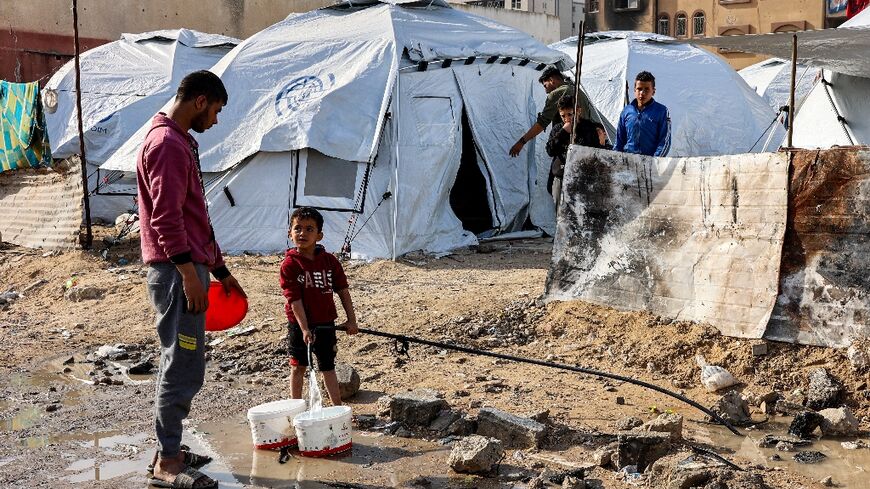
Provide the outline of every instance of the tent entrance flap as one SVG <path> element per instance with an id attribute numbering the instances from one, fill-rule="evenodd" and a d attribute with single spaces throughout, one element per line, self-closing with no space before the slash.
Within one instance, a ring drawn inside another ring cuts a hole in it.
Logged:
<path id="1" fill-rule="evenodd" d="M 468 119 L 467 113 L 463 108 L 461 121 L 462 129 L 462 149 L 460 157 L 460 164 L 455 181 L 450 192 L 450 204 L 454 213 L 462 223 L 463 228 L 475 234 L 479 234 L 493 228 L 493 214 L 490 207 L 490 185 L 484 173 L 486 169 L 485 164 L 479 156 Z"/>
<path id="2" fill-rule="evenodd" d="M 367 163 L 348 161 L 332 157 L 310 148 L 299 150 L 297 155 L 292 208 L 307 206 L 329 211 L 348 212 L 359 213 L 363 212 L 363 199 L 356 199 L 358 191 L 362 185 L 367 167 Z"/>

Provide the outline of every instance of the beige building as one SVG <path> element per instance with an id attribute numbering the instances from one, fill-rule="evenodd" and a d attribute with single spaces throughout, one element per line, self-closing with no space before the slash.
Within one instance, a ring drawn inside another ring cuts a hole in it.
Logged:
<path id="1" fill-rule="evenodd" d="M 593 30 L 635 30 L 660 33 L 682 39 L 728 35 L 738 35 L 819 29 L 835 26 L 842 22 L 842 12 L 828 12 L 829 0 L 587 0 L 587 17 Z M 740 52 L 718 51 L 734 68 L 739 69 L 761 60 L 766 57 Z"/>
<path id="2" fill-rule="evenodd" d="M 540 26 L 529 17 L 528 28 L 524 28 L 522 20 L 513 22 L 509 24 L 540 39 L 544 37 L 555 40 L 560 40 L 573 36 L 578 35 L 581 23 L 584 19 L 586 0 L 448 0 L 452 3 L 460 3 L 465 5 L 492 9 L 501 9 L 518 13 L 523 12 L 527 13 L 545 15 L 557 19 L 558 25 L 557 31 L 545 36 L 538 32 Z M 501 16 L 497 14 L 488 16 L 497 20 L 502 20 Z"/>

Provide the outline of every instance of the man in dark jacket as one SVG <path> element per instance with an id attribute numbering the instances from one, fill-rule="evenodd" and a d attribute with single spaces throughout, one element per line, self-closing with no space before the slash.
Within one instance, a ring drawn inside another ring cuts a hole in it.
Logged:
<path id="1" fill-rule="evenodd" d="M 551 125 L 556 126 L 561 125 L 557 104 L 564 94 L 572 94 L 576 91 L 574 84 L 564 78 L 563 74 L 554 66 L 547 66 L 539 77 L 539 81 L 547 93 L 547 97 L 544 108 L 537 116 L 536 121 L 522 137 L 510 148 L 509 153 L 511 157 L 517 156 L 526 144 L 544 131 Z M 591 105 L 581 89 L 579 106 L 587 117 L 591 114 Z"/>
<path id="2" fill-rule="evenodd" d="M 668 108 L 652 99 L 655 93 L 655 77 L 647 71 L 642 71 L 637 76 L 635 82 L 635 93 L 636 99 L 624 108 L 618 123 L 616 142 L 614 149 L 616 151 L 653 156 L 666 156 L 670 150 L 671 140 L 671 123 Z"/>
<path id="3" fill-rule="evenodd" d="M 576 108 L 579 113 L 575 114 L 574 94 L 565 94 L 558 102 L 558 111 L 561 123 L 553 125 L 546 147 L 547 154 L 553 158 L 548 179 L 547 189 L 552 195 L 557 208 L 560 202 L 562 181 L 572 129 L 575 130 L 574 144 L 598 148 L 602 147 L 595 123 L 587 119 L 581 108 Z M 572 127 L 576 120 L 576 130 Z"/>

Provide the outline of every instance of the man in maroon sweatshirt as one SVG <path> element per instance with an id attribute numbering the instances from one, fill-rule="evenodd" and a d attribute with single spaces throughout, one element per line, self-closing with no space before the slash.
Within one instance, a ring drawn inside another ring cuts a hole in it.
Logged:
<path id="1" fill-rule="evenodd" d="M 156 313 L 156 326 L 161 346 L 160 367 L 156 381 L 155 422 L 158 450 L 154 460 L 150 483 L 159 487 L 193 487 L 199 489 L 217 487 L 217 482 L 195 469 L 209 462 L 210 458 L 181 449 L 182 421 L 187 417 L 193 398 L 203 385 L 205 370 L 204 332 L 210 271 L 228 293 L 233 287 L 244 295 L 244 291 L 225 265 L 209 219 L 196 142 L 188 130 L 203 132 L 217 123 L 217 115 L 229 98 L 220 78 L 208 71 L 198 71 L 188 75 L 181 81 L 173 104 L 167 113 L 160 113 L 155 116 L 137 160 L 138 201 L 141 225 L 141 248 L 143 261 L 149 265 L 147 284 L 149 296 Z"/>

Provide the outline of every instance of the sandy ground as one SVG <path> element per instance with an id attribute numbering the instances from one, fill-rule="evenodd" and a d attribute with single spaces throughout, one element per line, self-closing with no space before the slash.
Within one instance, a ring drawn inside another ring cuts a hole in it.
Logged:
<path id="1" fill-rule="evenodd" d="M 347 269 L 360 324 L 369 328 L 602 370 L 645 380 L 682 393 L 704 405 L 711 405 L 720 397 L 701 388 L 694 356 L 702 353 L 710 363 L 725 366 L 742 382 L 738 390 L 759 394 L 771 390 L 787 393 L 805 388 L 807 371 L 822 366 L 840 378 L 849 392 L 847 400 L 866 429 L 870 408 L 865 377 L 852 371 L 843 351 L 770 343 L 768 355 L 753 357 L 749 341 L 723 337 L 710 326 L 674 322 L 642 313 L 628 313 L 581 302 L 542 304 L 536 300 L 542 294 L 551 249 L 545 240 L 482 245 L 479 250 L 436 259 L 416 254 L 395 262 L 349 263 Z M 147 434 L 127 455 L 141 457 L 142 447 L 152 447 L 151 420 L 153 384 L 145 380 L 109 386 L 78 383 L 71 376 L 88 379 L 94 364 L 82 363 L 88 353 L 105 344 L 127 343 L 135 357 L 153 355 L 157 348 L 136 239 L 125 241 L 102 254 L 102 237 L 113 230 L 98 228 L 95 250 L 51 254 L 4 245 L 0 252 L 0 290 L 30 291 L 0 311 L 0 336 L 4 345 L 0 360 L 0 487 L 57 487 L 50 481 L 72 475 L 79 460 L 102 457 L 88 441 L 94 433 Z M 428 347 L 412 346 L 409 358 L 397 363 L 391 342 L 365 335 L 340 337 L 339 361 L 353 365 L 362 377 L 362 391 L 350 402 L 356 414 L 375 414 L 378 396 L 424 387 L 440 390 L 453 408 L 473 414 L 486 405 L 523 415 L 548 409 L 556 429 L 541 451 L 579 464 L 589 461 L 598 434 L 615 431 L 614 422 L 628 415 L 646 419 L 668 409 L 685 416 L 687 433 L 708 431 L 701 413 L 671 398 L 624 383 Z M 215 332 L 205 387 L 194 403 L 190 426 L 242 419 L 249 406 L 286 396 L 288 371 L 284 349 L 285 316 L 277 277 L 281 256 L 232 256 L 227 262 L 250 296 L 250 311 L 242 326 L 255 326 L 251 334 L 231 337 Z M 819 478 L 788 465 L 772 468 L 712 438 L 706 443 L 743 466 L 753 466 L 769 487 L 820 487 Z M 80 286 L 93 285 L 106 291 L 101 299 L 73 302 L 64 298 L 64 286 L 72 279 Z M 99 482 L 87 482 L 89 487 L 142 487 L 144 470 Z M 611 471 L 599 468 L 591 476 L 602 487 L 631 487 Z M 484 482 L 445 476 L 444 487 L 484 487 Z M 542 468 L 542 463 L 516 463 L 531 471 Z M 60 374 L 68 357 L 75 358 L 70 372 Z M 514 482 L 492 480 L 494 487 L 512 487 Z M 447 465 L 430 468 L 448 475 Z"/>

